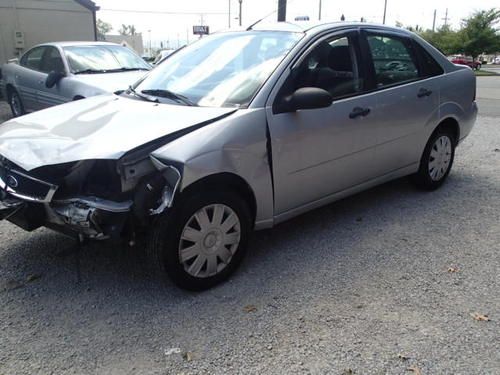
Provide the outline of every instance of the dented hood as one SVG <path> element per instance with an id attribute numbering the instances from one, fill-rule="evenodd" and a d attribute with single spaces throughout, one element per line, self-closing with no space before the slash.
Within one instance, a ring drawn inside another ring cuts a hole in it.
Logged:
<path id="1" fill-rule="evenodd" d="M 193 107 L 169 104 L 160 104 L 136 100 L 109 94 L 95 97 L 62 105 L 10 120 L 0 126 L 0 154 L 28 171 L 43 166 L 89 159 L 118 159 L 128 151 L 149 142 L 176 132 L 212 122 L 236 110 L 228 108 Z"/>

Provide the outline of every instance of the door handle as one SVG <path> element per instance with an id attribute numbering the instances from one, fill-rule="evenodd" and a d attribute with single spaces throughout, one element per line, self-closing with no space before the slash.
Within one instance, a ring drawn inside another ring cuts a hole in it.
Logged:
<path id="1" fill-rule="evenodd" d="M 430 96 L 432 93 L 432 91 L 424 88 L 421 88 L 418 93 L 417 96 L 419 98 L 425 97 L 426 96 Z"/>
<path id="2" fill-rule="evenodd" d="M 371 111 L 370 108 L 355 107 L 349 115 L 349 118 L 352 119 L 359 117 L 363 117 L 367 116 L 370 112 Z"/>
<path id="3" fill-rule="evenodd" d="M 43 80 L 39 80 L 38 83 L 39 84 L 41 85 L 45 82 Z"/>

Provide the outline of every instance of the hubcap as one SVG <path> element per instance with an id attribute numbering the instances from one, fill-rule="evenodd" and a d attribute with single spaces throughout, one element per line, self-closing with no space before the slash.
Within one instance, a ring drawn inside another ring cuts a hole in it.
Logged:
<path id="1" fill-rule="evenodd" d="M 181 234 L 179 246 L 179 259 L 186 272 L 192 276 L 199 278 L 204 278 L 216 275 L 227 267 L 237 250 L 240 241 L 241 233 L 240 220 L 234 211 L 228 206 L 221 204 L 213 204 L 202 208 L 192 215 L 185 225 Z"/>
<path id="2" fill-rule="evenodd" d="M 15 93 L 14 92 L 11 96 L 11 105 L 14 116 L 20 116 L 22 111 L 21 110 L 21 102 L 19 96 Z"/>
<path id="3" fill-rule="evenodd" d="M 432 147 L 429 160 L 428 169 L 431 179 L 435 181 L 439 181 L 446 173 L 450 165 L 452 154 L 451 141 L 448 136 L 440 136 L 436 141 Z"/>

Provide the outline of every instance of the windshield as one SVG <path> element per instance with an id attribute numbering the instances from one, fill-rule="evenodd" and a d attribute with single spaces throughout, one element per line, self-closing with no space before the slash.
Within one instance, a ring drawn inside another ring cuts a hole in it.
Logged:
<path id="1" fill-rule="evenodd" d="M 237 107 L 247 105 L 261 86 L 276 68 L 285 56 L 301 37 L 301 33 L 253 31 L 215 34 L 202 39 L 190 45 L 179 51 L 160 64 L 135 87 L 136 92 L 156 93 L 162 91 L 181 96 L 198 106 L 227 107 Z"/>
<path id="2" fill-rule="evenodd" d="M 63 49 L 69 64 L 72 73 L 88 73 L 127 70 L 148 70 L 152 68 L 138 56 L 127 48 L 116 45 L 83 45 L 81 46 L 74 46 L 64 47 Z"/>

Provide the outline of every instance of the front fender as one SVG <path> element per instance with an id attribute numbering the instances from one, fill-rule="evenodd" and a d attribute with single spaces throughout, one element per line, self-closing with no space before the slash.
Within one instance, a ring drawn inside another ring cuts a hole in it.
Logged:
<path id="1" fill-rule="evenodd" d="M 244 109 L 227 118 L 199 129 L 172 142 L 153 152 L 152 155 L 166 165 L 171 164 L 182 170 L 182 175 L 178 190 L 182 191 L 194 183 L 212 175 L 223 173 L 232 173 L 242 178 L 249 185 L 253 192 L 257 203 L 256 212 L 256 228 L 271 227 L 274 213 L 273 191 L 270 167 L 267 149 L 266 120 L 264 109 Z"/>

